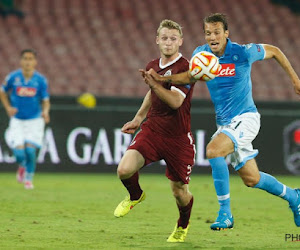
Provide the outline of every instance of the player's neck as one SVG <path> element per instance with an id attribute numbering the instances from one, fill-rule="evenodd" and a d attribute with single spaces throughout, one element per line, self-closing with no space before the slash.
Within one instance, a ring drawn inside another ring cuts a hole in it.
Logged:
<path id="1" fill-rule="evenodd" d="M 173 61 L 179 56 L 179 52 L 176 53 L 170 56 L 163 55 L 162 53 L 161 57 L 161 61 L 162 65 L 165 65 Z"/>
<path id="2" fill-rule="evenodd" d="M 22 71 L 23 75 L 25 79 L 25 80 L 29 80 L 32 76 L 34 72 L 34 70 L 27 71 L 23 70 Z"/>

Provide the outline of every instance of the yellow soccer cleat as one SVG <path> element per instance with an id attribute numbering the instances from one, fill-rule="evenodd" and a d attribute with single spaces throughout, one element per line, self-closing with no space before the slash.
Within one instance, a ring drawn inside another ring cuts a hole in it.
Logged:
<path id="1" fill-rule="evenodd" d="M 130 200 L 130 196 L 129 195 L 125 197 L 125 199 L 119 203 L 119 204 L 116 208 L 114 212 L 114 216 L 118 218 L 121 217 L 122 217 L 129 213 L 130 210 L 135 206 L 144 200 L 146 196 L 144 191 L 138 200 Z"/>
<path id="2" fill-rule="evenodd" d="M 175 227 L 175 228 L 172 234 L 168 237 L 167 242 L 184 242 L 187 235 L 188 229 L 189 229 L 189 225 L 184 229 L 180 226 L 181 227 L 177 227 L 177 223 Z"/>

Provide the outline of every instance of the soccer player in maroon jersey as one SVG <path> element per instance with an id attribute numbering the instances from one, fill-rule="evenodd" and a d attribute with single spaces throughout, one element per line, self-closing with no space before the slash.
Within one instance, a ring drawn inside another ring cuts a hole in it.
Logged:
<path id="1" fill-rule="evenodd" d="M 193 197 L 188 189 L 188 185 L 192 168 L 194 164 L 195 150 L 194 140 L 191 132 L 190 123 L 190 113 L 191 101 L 194 85 L 193 83 L 179 86 L 168 83 L 156 82 L 152 77 L 144 75 L 145 82 L 149 85 L 150 89 L 146 95 L 140 108 L 133 119 L 125 124 L 122 129 L 122 132 L 132 134 L 141 126 L 141 128 L 134 138 L 120 162 L 117 171 L 119 178 L 130 194 L 118 205 L 114 212 L 115 217 L 120 217 L 124 216 L 136 205 L 145 199 L 145 193 L 141 188 L 138 181 L 139 169 L 148 164 L 163 159 L 166 163 L 166 175 L 170 182 L 172 191 L 178 207 L 180 216 L 173 232 L 168 238 L 167 242 L 183 242 L 187 234 L 190 216 L 193 203 Z M 160 52 L 160 58 L 154 60 L 147 64 L 146 70 L 153 68 L 158 74 L 165 75 L 175 74 L 187 71 L 189 67 L 189 62 L 179 52 L 179 48 L 183 42 L 181 26 L 175 22 L 170 20 L 163 20 L 158 28 L 156 42 L 158 44 Z"/>

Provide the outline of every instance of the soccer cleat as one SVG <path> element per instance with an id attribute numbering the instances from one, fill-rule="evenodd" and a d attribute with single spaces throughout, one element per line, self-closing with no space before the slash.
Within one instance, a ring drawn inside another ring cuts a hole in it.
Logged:
<path id="1" fill-rule="evenodd" d="M 16 178 L 19 183 L 24 183 L 25 172 L 25 168 L 21 166 L 20 166 L 17 171 Z"/>
<path id="2" fill-rule="evenodd" d="M 229 229 L 232 229 L 234 224 L 234 220 L 232 215 L 230 216 L 227 215 L 227 213 L 222 213 L 221 215 L 219 211 L 219 215 L 216 220 L 210 227 L 213 230 L 217 230 L 217 231 Z"/>
<path id="3" fill-rule="evenodd" d="M 176 223 L 175 228 L 171 235 L 168 237 L 167 242 L 184 242 L 187 235 L 188 230 L 189 228 L 189 224 L 186 228 L 182 228 L 181 226 L 178 227 Z"/>
<path id="4" fill-rule="evenodd" d="M 290 205 L 291 210 L 293 211 L 294 217 L 294 221 L 297 227 L 300 227 L 300 189 L 295 189 L 295 192 L 296 190 L 298 197 L 297 195 L 297 200 L 295 205 L 294 206 Z"/>
<path id="5" fill-rule="evenodd" d="M 32 183 L 32 181 L 25 181 L 24 188 L 27 189 L 34 189 L 34 187 Z"/>
<path id="6" fill-rule="evenodd" d="M 116 208 L 114 212 L 114 216 L 120 218 L 118 217 L 122 217 L 129 213 L 130 210 L 139 203 L 143 201 L 144 200 L 146 196 L 145 197 L 145 192 L 143 192 L 138 200 L 130 200 L 130 196 L 129 195 L 125 197 L 125 199 L 119 203 L 119 204 Z"/>

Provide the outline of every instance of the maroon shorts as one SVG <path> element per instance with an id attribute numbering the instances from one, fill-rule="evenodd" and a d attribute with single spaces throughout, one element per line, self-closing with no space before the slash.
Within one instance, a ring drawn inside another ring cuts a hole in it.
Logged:
<path id="1" fill-rule="evenodd" d="M 145 162 L 144 166 L 162 159 L 167 163 L 166 174 L 167 178 L 174 182 L 181 181 L 186 184 L 188 184 L 190 179 L 190 175 L 194 164 L 195 150 L 194 140 L 191 133 L 188 133 L 185 135 L 173 137 L 167 137 L 157 134 L 144 125 L 142 130 L 140 130 L 132 141 L 128 149 L 134 149 L 140 152 L 144 158 Z"/>

